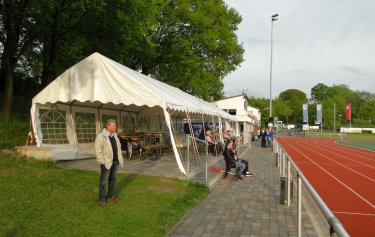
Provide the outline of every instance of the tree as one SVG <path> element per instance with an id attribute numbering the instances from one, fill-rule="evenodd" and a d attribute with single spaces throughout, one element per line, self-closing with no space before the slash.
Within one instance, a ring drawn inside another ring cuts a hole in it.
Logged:
<path id="1" fill-rule="evenodd" d="M 363 120 L 369 122 L 369 124 L 375 124 L 375 99 L 369 101 L 367 101 L 361 104 L 360 109 L 359 107 L 359 112 L 358 117 Z"/>
<path id="2" fill-rule="evenodd" d="M 340 96 L 346 99 L 346 103 L 351 103 L 351 107 L 352 119 L 357 118 L 359 110 L 360 104 L 361 104 L 361 100 L 358 94 L 351 90 L 348 85 L 341 84 L 339 85 L 334 85 L 332 88 L 333 96 Z"/>
<path id="3" fill-rule="evenodd" d="M 215 99 L 221 98 L 223 85 L 221 80 L 230 72 L 234 70 L 243 60 L 243 50 L 242 46 L 238 44 L 235 32 L 237 25 L 241 22 L 241 18 L 237 12 L 233 9 L 229 9 L 227 5 L 221 0 L 178 0 L 164 2 L 157 17 L 158 24 L 156 30 L 152 32 L 150 39 L 153 46 L 150 53 L 146 59 L 138 60 L 143 73 L 152 75 L 160 80 L 177 87 L 194 95 L 207 99 L 212 96 Z"/>
<path id="4" fill-rule="evenodd" d="M 280 118 L 278 119 L 287 123 L 285 124 L 289 124 L 289 118 L 292 114 L 293 112 L 289 106 L 288 107 L 287 103 L 280 99 L 275 99 L 277 100 L 274 100 L 273 114 L 275 114 Z"/>
<path id="5" fill-rule="evenodd" d="M 269 116 L 269 106 L 268 108 L 269 103 L 268 99 L 262 98 L 249 97 L 248 104 L 249 105 L 260 110 L 261 114 L 261 127 L 267 127 L 268 120 Z"/>
<path id="6" fill-rule="evenodd" d="M 302 124 L 302 105 L 306 103 L 308 101 L 307 97 L 305 93 L 299 90 L 295 89 L 287 89 L 289 90 L 284 91 L 279 94 L 279 98 L 282 102 L 283 100 L 287 106 L 291 109 L 292 113 L 289 118 L 290 118 L 290 123 L 298 124 Z"/>
<path id="7" fill-rule="evenodd" d="M 311 100 L 316 101 L 322 101 L 325 99 L 330 97 L 332 93 L 329 86 L 326 85 L 322 83 L 318 83 L 318 84 L 314 86 L 311 90 Z"/>
<path id="8" fill-rule="evenodd" d="M 29 35 L 30 31 L 25 30 L 27 25 L 32 25 L 30 13 L 30 0 L 8 1 L 0 0 L 0 8 L 1 14 L 0 16 L 1 42 L 3 49 L 1 60 L 0 76 L 1 84 L 4 89 L 4 94 L 3 113 L 4 117 L 8 119 L 11 115 L 12 101 L 13 95 L 14 71 L 16 67 L 22 51 L 29 41 Z"/>
<path id="9" fill-rule="evenodd" d="M 1 84 L 5 91 L 4 114 L 9 117 L 13 90 L 13 76 L 17 71 L 25 75 L 21 78 L 31 78 L 45 86 L 58 75 L 78 61 L 94 52 L 99 52 L 133 69 L 144 73 L 204 99 L 212 97 L 216 99 L 223 97 L 223 78 L 243 61 L 243 49 L 234 33 L 242 19 L 235 10 L 230 8 L 221 0 L 177 0 L 173 1 L 157 0 L 95 0 L 91 1 L 81 0 L 28 0 L 8 1 L 0 0 L 0 32 L 1 64 Z"/>

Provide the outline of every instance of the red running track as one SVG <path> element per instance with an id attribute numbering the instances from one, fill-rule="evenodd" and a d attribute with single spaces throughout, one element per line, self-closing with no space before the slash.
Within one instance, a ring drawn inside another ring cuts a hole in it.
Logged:
<path id="1" fill-rule="evenodd" d="M 334 139 L 310 138 L 282 137 L 278 137 L 277 140 L 286 152 L 293 160 L 332 212 L 340 221 L 351 237 L 375 236 L 375 152 L 361 150 L 340 145 L 334 143 Z"/>

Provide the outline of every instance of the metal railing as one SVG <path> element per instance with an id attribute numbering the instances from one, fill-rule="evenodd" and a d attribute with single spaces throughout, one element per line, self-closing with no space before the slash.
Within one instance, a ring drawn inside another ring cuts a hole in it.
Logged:
<path id="1" fill-rule="evenodd" d="M 330 227 L 330 233 L 331 235 L 335 234 L 340 237 L 348 237 L 349 235 L 339 221 L 334 215 L 303 174 L 302 172 L 283 148 L 277 141 L 277 137 L 274 141 L 274 148 L 273 150 L 276 155 L 277 161 L 277 165 L 280 169 L 280 175 L 283 177 L 287 176 L 287 203 L 286 201 L 287 206 L 290 206 L 291 197 L 290 196 L 290 189 L 292 188 L 289 181 L 291 180 L 291 167 L 294 169 L 297 181 L 297 236 L 301 237 L 302 225 L 302 183 L 307 190 L 318 207 L 324 217 L 328 223 Z"/>
<path id="2" fill-rule="evenodd" d="M 178 149 L 185 166 L 187 179 L 196 182 L 203 184 L 210 188 L 214 187 L 223 176 L 225 169 L 225 162 L 222 155 L 219 153 L 215 152 L 211 154 L 209 153 L 208 144 L 206 141 L 187 135 L 183 135 L 182 140 L 179 145 L 180 148 Z M 240 145 L 238 145 L 236 150 L 237 154 L 240 154 Z"/>
<path id="3" fill-rule="evenodd" d="M 183 135 L 184 144 L 180 150 L 179 148 L 182 159 L 184 162 L 187 174 L 187 179 L 203 184 L 210 188 L 211 188 L 219 181 L 222 176 L 222 172 L 221 171 L 225 165 L 222 158 L 220 154 L 209 154 L 208 149 L 208 144 L 206 141 L 187 135 Z"/>

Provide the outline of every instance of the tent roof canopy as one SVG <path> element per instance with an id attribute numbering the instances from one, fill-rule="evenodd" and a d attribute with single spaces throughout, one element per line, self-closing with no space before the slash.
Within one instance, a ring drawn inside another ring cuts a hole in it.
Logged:
<path id="1" fill-rule="evenodd" d="M 61 103 L 74 105 L 96 107 L 112 109 L 117 109 L 138 112 L 137 107 L 150 107 L 159 106 L 163 108 L 181 112 L 190 112 L 218 116 L 232 120 L 237 120 L 235 117 L 225 112 L 214 105 L 200 99 L 169 85 L 142 74 L 118 63 L 98 53 L 94 53 L 67 70 L 52 82 L 31 100 L 33 104 Z"/>

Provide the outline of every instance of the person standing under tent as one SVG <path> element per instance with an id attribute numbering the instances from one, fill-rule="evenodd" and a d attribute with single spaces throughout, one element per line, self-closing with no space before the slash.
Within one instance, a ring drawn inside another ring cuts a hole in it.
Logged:
<path id="1" fill-rule="evenodd" d="M 101 173 L 99 187 L 99 206 L 106 206 L 106 194 L 105 196 L 106 185 L 108 182 L 108 193 L 107 198 L 113 202 L 118 205 L 120 200 L 115 196 L 115 190 L 116 178 L 119 165 L 123 166 L 123 158 L 121 148 L 121 144 L 118 137 L 116 133 L 117 126 L 115 120 L 109 119 L 106 123 L 106 127 L 97 136 L 95 142 L 95 148 L 96 160 L 100 165 Z"/>

